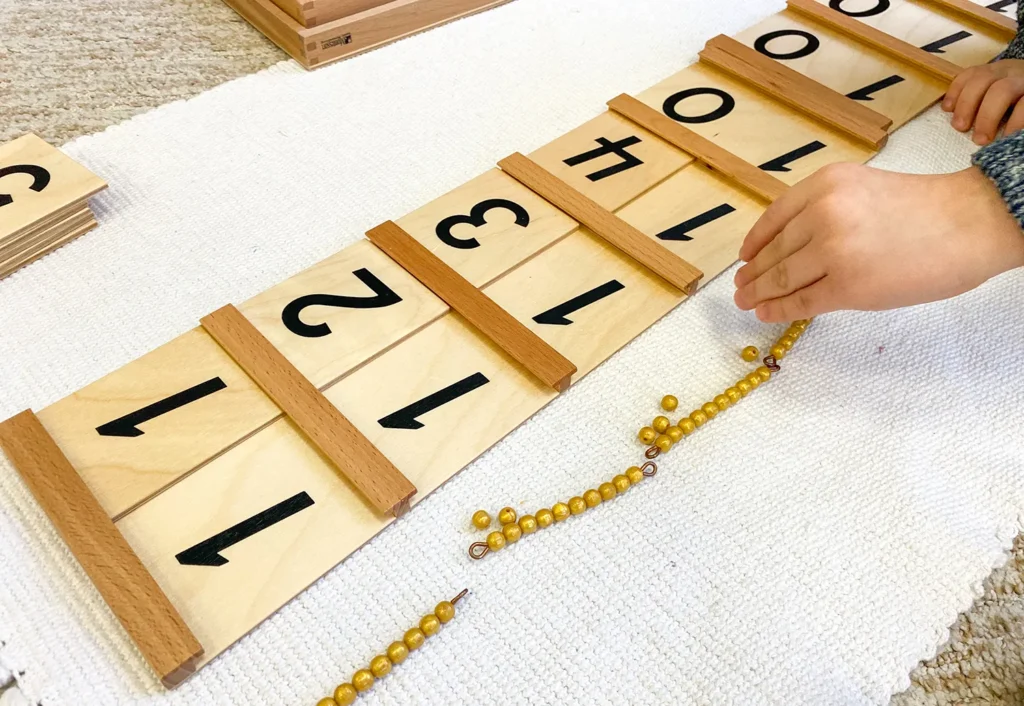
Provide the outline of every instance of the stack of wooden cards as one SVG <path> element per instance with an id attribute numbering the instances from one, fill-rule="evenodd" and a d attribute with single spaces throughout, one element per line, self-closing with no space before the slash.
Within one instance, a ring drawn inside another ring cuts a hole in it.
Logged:
<path id="1" fill-rule="evenodd" d="M 0 279 L 93 228 L 97 224 L 87 200 L 107 186 L 103 180 L 34 134 L 29 134 L 0 146 Z"/>

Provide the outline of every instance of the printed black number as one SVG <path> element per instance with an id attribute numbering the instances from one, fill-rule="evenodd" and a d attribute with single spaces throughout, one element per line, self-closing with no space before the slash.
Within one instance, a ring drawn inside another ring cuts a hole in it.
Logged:
<path id="1" fill-rule="evenodd" d="M 905 79 L 898 75 L 892 75 L 845 95 L 850 98 L 855 100 L 868 101 L 874 100 L 873 94 L 886 88 L 903 82 Z"/>
<path id="2" fill-rule="evenodd" d="M 309 324 L 302 321 L 300 316 L 304 309 L 311 306 L 323 306 L 358 309 L 369 309 L 386 307 L 402 302 L 401 297 L 382 282 L 366 268 L 353 271 L 353 275 L 372 290 L 375 295 L 368 297 L 359 297 L 322 294 L 311 294 L 300 297 L 287 304 L 282 313 L 282 322 L 291 332 L 303 337 L 316 338 L 329 335 L 332 331 L 327 323 Z"/>
<path id="3" fill-rule="evenodd" d="M 33 182 L 29 187 L 32 191 L 40 192 L 46 188 L 50 181 L 51 177 L 49 171 L 42 167 L 35 165 L 29 165 L 13 165 L 0 169 L 0 179 L 7 176 L 15 174 L 25 174 L 33 177 Z M 13 198 L 10 194 L 0 193 L 0 208 L 13 203 Z"/>
<path id="4" fill-rule="evenodd" d="M 614 142 L 602 137 L 595 140 L 600 146 L 594 149 L 576 156 L 563 160 L 566 165 L 575 166 L 609 154 L 615 154 L 623 160 L 619 163 L 587 175 L 588 180 L 595 182 L 643 164 L 642 160 L 627 151 L 627 148 L 641 142 L 640 137 L 631 136 Z"/>
<path id="5" fill-rule="evenodd" d="M 504 209 L 510 211 L 515 217 L 515 224 L 522 227 L 527 227 L 530 222 L 530 217 L 527 211 L 520 205 L 510 200 L 496 198 L 482 201 L 472 208 L 469 215 L 453 215 L 442 220 L 436 225 L 435 233 L 442 242 L 451 247 L 461 249 L 472 249 L 480 246 L 480 242 L 473 238 L 460 239 L 455 237 L 451 231 L 456 225 L 465 224 L 476 227 L 480 227 L 486 224 L 486 214 L 493 209 Z"/>
<path id="6" fill-rule="evenodd" d="M 625 288 L 618 280 L 611 280 L 548 310 L 534 317 L 534 321 L 539 324 L 566 326 L 575 323 L 566 317 Z"/>
<path id="7" fill-rule="evenodd" d="M 771 58 L 779 60 L 785 60 L 802 58 L 813 54 L 820 46 L 820 40 L 814 35 L 809 32 L 793 29 L 770 31 L 756 40 L 754 47 L 757 51 Z M 768 46 L 773 40 L 791 36 L 802 37 L 805 41 L 804 45 L 791 51 L 785 52 L 772 51 Z"/>
<path id="8" fill-rule="evenodd" d="M 102 436 L 134 438 L 145 434 L 137 426 L 165 414 L 226 388 L 226 385 L 220 377 L 216 377 L 158 401 L 131 413 L 97 427 L 96 431 Z"/>
<path id="9" fill-rule="evenodd" d="M 769 161 L 759 165 L 760 169 L 771 172 L 790 172 L 791 168 L 788 165 L 800 159 L 816 152 L 826 147 L 826 145 L 818 141 L 814 141 Z"/>
<path id="10" fill-rule="evenodd" d="M 848 0 L 830 0 L 829 7 L 851 17 L 865 17 L 874 16 L 882 13 L 889 9 L 890 5 L 890 0 L 876 0 L 875 6 L 865 10 L 857 11 L 844 10 L 843 5 Z"/>
<path id="11" fill-rule="evenodd" d="M 668 97 L 663 104 L 663 112 L 669 117 L 679 122 L 695 124 L 712 122 L 720 119 L 730 114 L 735 107 L 735 100 L 730 94 L 723 90 L 711 87 L 700 87 L 683 90 Z M 679 104 L 689 98 L 702 95 L 710 95 L 718 97 L 721 102 L 720 106 L 706 113 L 698 115 L 685 115 L 679 112 Z"/>
<path id="12" fill-rule="evenodd" d="M 921 48 L 931 53 L 941 54 L 945 53 L 945 47 L 973 36 L 970 32 L 964 31 L 959 31 L 948 36 L 925 45 Z"/>
<path id="13" fill-rule="evenodd" d="M 382 418 L 378 422 L 383 428 L 416 430 L 425 426 L 417 418 L 475 390 L 490 382 L 488 378 L 481 373 L 475 373 L 395 412 Z"/>
<path id="14" fill-rule="evenodd" d="M 1015 4 L 1017 0 L 999 0 L 996 2 L 994 2 L 986 6 L 989 9 L 999 12 L 1004 12 L 1005 9 Z"/>
<path id="15" fill-rule="evenodd" d="M 657 238 L 662 240 L 681 241 L 690 241 L 694 239 L 688 233 L 734 212 L 735 208 L 728 204 L 724 203 L 657 234 Z"/>
<path id="16" fill-rule="evenodd" d="M 176 558 L 180 564 L 184 565 L 217 567 L 227 564 L 228 560 L 219 553 L 290 517 L 313 505 L 315 501 L 305 492 L 301 492 L 284 501 L 241 522 L 177 554 Z"/>

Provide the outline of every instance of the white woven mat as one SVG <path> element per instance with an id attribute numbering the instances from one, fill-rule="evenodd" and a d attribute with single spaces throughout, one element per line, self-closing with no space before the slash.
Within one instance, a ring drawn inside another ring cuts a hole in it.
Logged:
<path id="1" fill-rule="evenodd" d="M 28 699 L 50 706 L 129 704 L 314 704 L 440 600 L 467 586 L 474 590 L 455 621 L 366 696 L 363 703 L 881 704 L 906 685 L 913 664 L 934 652 L 1020 529 L 1024 502 L 1024 441 L 1020 432 L 1024 273 L 1017 272 L 955 301 L 893 313 L 833 315 L 816 322 L 775 380 L 668 456 L 658 477 L 605 507 L 477 564 L 465 557 L 470 512 L 511 503 L 531 510 L 591 487 L 636 459 L 635 430 L 665 392 L 701 401 L 748 369 L 736 352 L 748 342 L 763 345 L 779 332 L 734 309 L 727 274 L 579 384 L 174 693 L 163 693 L 5 459 L 0 460 L 0 671 L 11 670 Z M 284 64 L 75 142 L 66 150 L 110 181 L 110 191 L 95 201 L 102 227 L 0 284 L 0 416 L 46 405 L 169 340 L 227 301 L 241 301 L 338 250 L 385 218 L 400 216 L 474 176 L 513 150 L 530 151 L 598 113 L 609 96 L 643 89 L 688 64 L 709 36 L 738 31 L 783 6 L 776 0 L 722 3 L 705 0 L 519 0 L 509 5 L 312 74 Z M 927 173 L 965 166 L 971 146 L 934 112 L 896 135 L 878 164 Z"/>

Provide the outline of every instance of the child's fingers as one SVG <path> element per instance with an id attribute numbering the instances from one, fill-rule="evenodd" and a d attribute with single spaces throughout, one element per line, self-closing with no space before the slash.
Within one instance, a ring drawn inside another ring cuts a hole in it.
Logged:
<path id="1" fill-rule="evenodd" d="M 1009 119 L 1008 120 L 1005 129 L 1004 134 L 1008 135 L 1018 131 L 1024 128 L 1024 100 L 1018 100 Z"/>
<path id="2" fill-rule="evenodd" d="M 965 85 L 958 98 L 954 111 L 952 123 L 954 128 L 960 131 L 967 131 L 974 124 L 975 116 L 982 101 L 989 88 L 996 80 L 993 76 L 986 74 L 979 74 Z"/>
<path id="3" fill-rule="evenodd" d="M 765 302 L 783 298 L 820 280 L 825 274 L 825 265 L 812 245 L 808 245 L 778 262 L 754 280 L 738 289 L 734 297 L 735 302 L 740 310 L 750 310 Z"/>
<path id="4" fill-rule="evenodd" d="M 1024 94 L 1024 82 L 1017 79 L 1005 78 L 994 82 L 987 91 L 978 110 L 975 120 L 974 137 L 975 143 L 981 145 L 987 144 L 995 138 L 1003 118 L 1011 106 L 1015 104 Z"/>
<path id="5" fill-rule="evenodd" d="M 739 251 L 739 258 L 745 262 L 751 262 L 765 246 L 775 238 L 806 206 L 819 189 L 817 175 L 813 175 L 791 187 L 768 207 L 748 233 L 743 242 Z"/>
<path id="6" fill-rule="evenodd" d="M 757 306 L 755 313 L 760 320 L 766 323 L 781 323 L 801 319 L 811 318 L 837 309 L 836 303 L 830 278 L 827 276 L 815 282 L 784 297 L 767 301 Z"/>
<path id="7" fill-rule="evenodd" d="M 800 250 L 810 242 L 812 231 L 799 225 L 800 217 L 794 219 L 775 237 L 765 245 L 751 261 L 744 265 L 737 271 L 734 281 L 737 287 L 742 287 L 757 279 L 781 261 Z"/>
<path id="8" fill-rule="evenodd" d="M 971 67 L 959 73 L 950 85 L 946 93 L 942 102 L 942 109 L 949 113 L 953 110 L 964 87 L 978 71 L 979 67 Z"/>

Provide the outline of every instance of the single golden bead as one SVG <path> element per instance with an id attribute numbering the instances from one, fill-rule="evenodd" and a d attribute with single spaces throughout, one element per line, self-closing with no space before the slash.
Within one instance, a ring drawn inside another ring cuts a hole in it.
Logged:
<path id="1" fill-rule="evenodd" d="M 512 544 L 518 541 L 522 535 L 522 531 L 517 523 L 503 525 L 502 532 L 507 544 Z"/>
<path id="2" fill-rule="evenodd" d="M 777 361 L 781 361 L 785 356 L 787 351 L 781 344 L 774 344 L 770 349 L 770 355 L 774 356 Z"/>
<path id="3" fill-rule="evenodd" d="M 717 405 L 713 402 L 709 402 L 704 404 L 701 408 L 709 420 L 714 418 L 718 413 L 720 411 Z"/>
<path id="4" fill-rule="evenodd" d="M 632 486 L 639 483 L 645 478 L 642 471 L 638 466 L 633 466 L 628 468 L 625 475 L 626 475 Z"/>
<path id="5" fill-rule="evenodd" d="M 794 343 L 799 339 L 803 332 L 803 329 L 798 326 L 793 324 L 786 330 L 783 336 L 787 336 L 792 337 Z"/>
<path id="6" fill-rule="evenodd" d="M 714 404 L 718 407 L 719 411 L 724 411 L 731 406 L 731 400 L 726 394 L 720 394 L 714 397 Z"/>
<path id="7" fill-rule="evenodd" d="M 548 528 L 555 520 L 554 514 L 551 509 L 546 509 L 537 510 L 536 517 L 536 521 L 539 528 Z"/>
<path id="8" fill-rule="evenodd" d="M 598 490 L 603 501 L 607 501 L 612 500 L 618 493 L 616 486 L 610 482 L 606 482 L 599 485 Z"/>
<path id="9" fill-rule="evenodd" d="M 537 519 L 532 515 L 524 515 L 519 519 L 518 524 L 523 535 L 524 534 L 531 534 L 537 531 L 538 527 Z"/>
<path id="10" fill-rule="evenodd" d="M 756 360 L 759 355 L 759 351 L 757 347 L 753 346 L 748 346 L 742 349 L 741 354 L 742 359 L 747 362 L 752 362 Z"/>
<path id="11" fill-rule="evenodd" d="M 638 437 L 641 442 L 646 445 L 649 445 L 653 443 L 657 436 L 657 432 L 651 427 L 644 427 L 638 432 Z"/>
<path id="12" fill-rule="evenodd" d="M 653 421 L 651 425 L 656 432 L 660 434 L 664 433 L 665 431 L 671 424 L 670 420 L 664 416 L 657 416 Z"/>
<path id="13" fill-rule="evenodd" d="M 760 375 L 755 371 L 747 375 L 745 379 L 752 389 L 756 389 L 760 385 L 762 381 Z"/>
<path id="14" fill-rule="evenodd" d="M 373 673 L 369 670 L 363 669 L 358 671 L 354 674 L 351 682 L 357 692 L 364 692 L 371 688 L 375 680 Z"/>
<path id="15" fill-rule="evenodd" d="M 600 492 L 594 489 L 590 489 L 584 493 L 583 498 L 588 508 L 592 508 L 601 504 L 602 498 Z"/>
<path id="16" fill-rule="evenodd" d="M 504 548 L 506 544 L 506 540 L 504 534 L 500 531 L 492 531 L 487 535 L 486 542 L 490 551 L 497 552 Z"/>
<path id="17" fill-rule="evenodd" d="M 759 377 L 762 382 L 766 382 L 772 377 L 772 373 L 766 366 L 762 366 L 757 368 L 755 372 Z"/>
<path id="18" fill-rule="evenodd" d="M 750 382 L 746 379 L 742 379 L 736 383 L 735 387 L 744 398 L 749 393 L 754 389 Z"/>
<path id="19" fill-rule="evenodd" d="M 792 335 L 788 334 L 784 334 L 777 342 L 784 347 L 787 352 L 791 350 L 796 341 L 796 337 Z"/>
<path id="20" fill-rule="evenodd" d="M 435 608 L 434 614 L 442 624 L 446 624 L 454 618 L 455 614 L 455 607 L 450 601 L 441 601 Z"/>
<path id="21" fill-rule="evenodd" d="M 671 395 L 667 395 L 662 398 L 661 405 L 664 410 L 670 412 L 674 411 L 678 406 L 678 400 L 676 396 Z"/>
<path id="22" fill-rule="evenodd" d="M 743 396 L 739 389 L 736 387 L 730 387 L 725 390 L 725 395 L 729 398 L 730 403 L 734 404 L 738 403 Z"/>
<path id="23" fill-rule="evenodd" d="M 498 518 L 499 522 L 502 526 L 517 522 L 517 513 L 512 507 L 506 507 L 499 511 Z"/>
<path id="24" fill-rule="evenodd" d="M 410 651 L 414 651 L 423 645 L 426 636 L 419 627 L 410 629 L 403 635 L 403 641 L 405 645 Z"/>
<path id="25" fill-rule="evenodd" d="M 679 420 L 677 426 L 682 432 L 683 436 L 687 436 L 693 433 L 696 429 L 695 421 L 690 417 L 686 417 Z"/>
<path id="26" fill-rule="evenodd" d="M 568 505 L 572 515 L 578 515 L 583 513 L 587 508 L 587 503 L 582 497 L 576 496 L 569 500 Z"/>
<path id="27" fill-rule="evenodd" d="M 422 617 L 419 623 L 419 628 L 427 638 L 428 637 L 432 636 L 440 630 L 441 624 L 440 620 L 434 614 L 429 614 Z"/>
<path id="28" fill-rule="evenodd" d="M 664 434 L 659 436 L 655 442 L 655 446 L 663 453 L 667 452 L 672 448 L 673 442 L 671 438 L 667 435 Z"/>
<path id="29" fill-rule="evenodd" d="M 351 706 L 355 701 L 358 695 L 358 693 L 353 685 L 349 683 L 343 683 L 338 686 L 334 693 L 334 699 L 338 706 Z"/>
<path id="30" fill-rule="evenodd" d="M 396 641 L 390 644 L 386 652 L 388 659 L 390 659 L 392 663 L 398 665 L 405 661 L 409 654 L 409 649 L 402 641 Z"/>
<path id="31" fill-rule="evenodd" d="M 370 669 L 375 678 L 382 678 L 390 673 L 392 665 L 390 660 L 384 655 L 378 655 L 371 660 Z"/>
<path id="32" fill-rule="evenodd" d="M 483 510 L 479 510 L 472 515 L 472 523 L 477 529 L 484 530 L 489 528 L 492 520 L 490 514 Z"/>
<path id="33" fill-rule="evenodd" d="M 671 439 L 673 443 L 679 442 L 684 436 L 683 431 L 677 426 L 671 426 L 666 430 L 665 435 Z"/>
<path id="34" fill-rule="evenodd" d="M 317 706 L 337 706 L 336 700 L 330 697 L 325 697 L 317 702 Z"/>
<path id="35" fill-rule="evenodd" d="M 629 489 L 631 483 L 628 477 L 623 474 L 619 474 L 612 479 L 612 483 L 618 493 L 622 493 Z"/>
<path id="36" fill-rule="evenodd" d="M 553 519 L 557 522 L 562 522 L 570 516 L 571 512 L 569 505 L 565 503 L 559 502 L 552 506 Z"/>
<path id="37" fill-rule="evenodd" d="M 695 428 L 699 428 L 703 426 L 708 420 L 708 415 L 704 411 L 700 410 L 695 410 L 690 414 L 689 419 L 694 423 Z"/>

